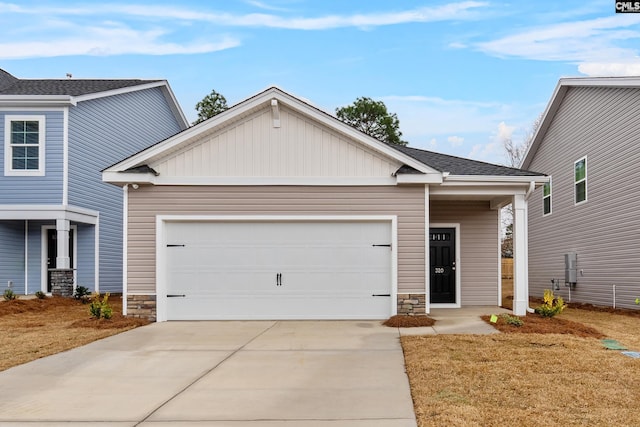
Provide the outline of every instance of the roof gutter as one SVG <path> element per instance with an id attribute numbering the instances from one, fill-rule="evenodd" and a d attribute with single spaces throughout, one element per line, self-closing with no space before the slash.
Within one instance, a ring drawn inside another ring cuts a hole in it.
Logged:
<path id="1" fill-rule="evenodd" d="M 76 105 L 77 101 L 74 97 L 67 95 L 0 95 L 0 106 L 21 107 L 40 107 L 63 106 Z"/>

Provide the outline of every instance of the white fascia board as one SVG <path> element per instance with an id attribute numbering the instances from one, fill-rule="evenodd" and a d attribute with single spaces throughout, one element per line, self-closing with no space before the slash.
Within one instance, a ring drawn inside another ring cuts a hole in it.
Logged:
<path id="1" fill-rule="evenodd" d="M 163 86 L 167 84 L 163 79 L 156 81 L 138 85 L 134 85 L 121 88 L 98 92 L 82 95 L 74 97 L 75 101 L 79 102 L 108 97 L 123 94 L 129 93 L 152 88 Z"/>
<path id="2" fill-rule="evenodd" d="M 509 176 L 473 175 L 448 175 L 444 180 L 443 185 L 486 185 L 525 184 L 528 186 L 533 181 L 537 187 L 549 181 L 549 177 L 544 175 L 518 176 Z"/>
<path id="3" fill-rule="evenodd" d="M 443 181 L 443 173 L 428 173 L 426 174 L 398 174 L 396 178 L 398 184 L 441 184 Z"/>
<path id="4" fill-rule="evenodd" d="M 452 187 L 434 186 L 430 186 L 430 197 L 441 196 L 454 196 L 462 198 L 469 197 L 487 197 L 492 198 L 504 196 L 512 196 L 516 194 L 526 195 L 528 188 L 521 186 L 517 187 L 499 186 L 458 186 Z"/>
<path id="5" fill-rule="evenodd" d="M 57 205 L 0 205 L 0 220 L 67 220 L 90 224 L 95 224 L 99 215 L 98 211 L 73 206 Z"/>
<path id="6" fill-rule="evenodd" d="M 424 173 L 439 173 L 439 172 L 373 138 L 366 135 L 325 112 L 276 88 L 271 88 L 250 98 L 211 118 L 192 127 L 113 166 L 105 171 L 123 171 L 144 164 L 183 143 L 193 138 L 212 131 L 219 126 L 233 121 L 254 110 L 271 104 L 271 100 L 275 99 L 287 106 L 348 137 L 355 140 L 372 149 Z"/>
<path id="7" fill-rule="evenodd" d="M 393 186 L 398 184 L 395 177 L 374 177 L 370 178 L 348 177 L 168 177 L 156 176 L 152 174 L 129 173 L 105 171 L 102 176 L 102 181 L 114 184 L 147 184 L 168 186 L 172 185 L 181 186 L 272 186 L 282 185 L 291 186 Z"/>
<path id="8" fill-rule="evenodd" d="M 155 179 L 157 178 L 154 174 L 148 173 L 138 173 L 116 172 L 108 170 L 102 172 L 102 181 L 105 182 L 115 184 L 129 184 L 133 183 L 144 184 L 155 184 Z"/>
<path id="9" fill-rule="evenodd" d="M 0 107 L 42 107 L 61 106 L 76 105 L 76 101 L 72 96 L 66 95 L 0 95 Z"/>

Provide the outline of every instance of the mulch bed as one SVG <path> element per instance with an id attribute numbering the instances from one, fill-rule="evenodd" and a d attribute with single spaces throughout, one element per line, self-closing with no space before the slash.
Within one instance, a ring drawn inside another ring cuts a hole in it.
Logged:
<path id="1" fill-rule="evenodd" d="M 393 327 L 427 327 L 435 325 L 435 320 L 426 316 L 395 315 L 390 318 L 383 323 L 384 326 Z"/>
<path id="2" fill-rule="evenodd" d="M 32 313 L 53 311 L 58 309 L 79 306 L 85 306 L 87 311 L 87 317 L 73 322 L 68 326 L 74 328 L 111 329 L 118 329 L 143 326 L 152 323 L 145 319 L 125 317 L 121 313 L 121 295 L 111 295 L 109 302 L 113 309 L 113 316 L 109 319 L 97 319 L 89 317 L 88 312 L 88 302 L 83 302 L 73 298 L 67 298 L 55 296 L 42 299 L 33 298 L 31 299 L 18 299 L 0 302 L 0 317 L 10 315 L 15 315 L 25 313 Z M 21 326 L 32 328 L 45 326 L 45 324 L 40 322 L 28 322 Z"/>
<path id="3" fill-rule="evenodd" d="M 568 334 L 585 338 L 590 337 L 598 339 L 607 337 L 599 331 L 593 328 L 580 323 L 556 317 L 543 317 L 537 314 L 528 314 L 524 317 L 520 317 L 523 321 L 523 326 L 517 326 L 508 324 L 503 316 L 498 316 L 498 321 L 495 323 L 490 322 L 491 315 L 480 316 L 485 321 L 503 333 L 540 334 Z"/>

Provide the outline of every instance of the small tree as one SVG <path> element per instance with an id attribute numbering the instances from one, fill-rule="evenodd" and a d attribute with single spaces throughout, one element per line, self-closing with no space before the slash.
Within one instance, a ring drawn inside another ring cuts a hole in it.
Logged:
<path id="1" fill-rule="evenodd" d="M 395 113 L 390 114 L 382 101 L 375 101 L 367 97 L 360 97 L 351 105 L 336 109 L 336 115 L 338 119 L 351 126 L 385 143 L 401 145 L 407 145 L 407 142 L 401 139 L 402 134 L 399 129 L 399 121 Z"/>
<path id="2" fill-rule="evenodd" d="M 225 96 L 213 90 L 206 96 L 196 104 L 195 108 L 198 112 L 198 116 L 197 120 L 193 122 L 193 125 L 197 124 L 225 111 L 229 108 Z"/>

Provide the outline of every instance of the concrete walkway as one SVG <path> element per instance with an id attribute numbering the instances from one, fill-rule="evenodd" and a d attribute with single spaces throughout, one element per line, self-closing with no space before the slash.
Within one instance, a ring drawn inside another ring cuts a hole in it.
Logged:
<path id="1" fill-rule="evenodd" d="M 483 306 L 469 306 L 457 309 L 432 309 L 429 316 L 437 322 L 431 327 L 409 328 L 399 328 L 399 331 L 402 336 L 409 335 L 425 335 L 448 334 L 489 334 L 500 333 L 494 327 L 488 324 L 480 318 L 480 316 L 494 314 L 498 315 L 502 313 L 511 313 L 511 311 L 499 307 Z"/>
<path id="2" fill-rule="evenodd" d="M 157 323 L 108 338 L 85 346 L 0 372 L 0 426 L 11 426 L 26 423 L 40 426 L 85 425 L 100 422 L 99 426 L 211 426 L 215 427 L 270 426 L 326 427 L 331 426 L 384 427 L 414 427 L 416 423 L 397 329 L 382 327 L 379 321 L 287 321 L 239 322 L 173 322 Z"/>

